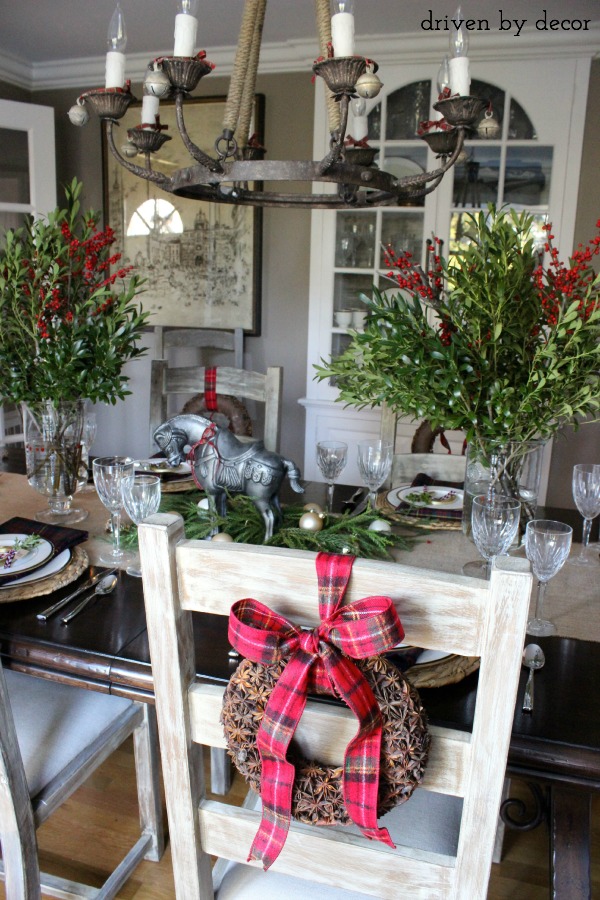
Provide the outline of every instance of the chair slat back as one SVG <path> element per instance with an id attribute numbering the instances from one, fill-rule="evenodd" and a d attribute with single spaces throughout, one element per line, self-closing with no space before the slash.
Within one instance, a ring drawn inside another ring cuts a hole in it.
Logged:
<path id="1" fill-rule="evenodd" d="M 242 400 L 252 400 L 264 405 L 264 442 L 267 449 L 278 452 L 281 426 L 282 402 L 283 369 L 279 367 L 269 367 L 265 373 L 223 366 L 218 366 L 216 372 L 216 393 L 236 396 Z M 169 395 L 204 393 L 206 367 L 200 366 L 189 366 L 170 368 L 166 360 L 153 360 L 151 368 L 151 390 L 150 413 L 151 433 L 168 418 L 167 403 Z"/>
<path id="2" fill-rule="evenodd" d="M 168 358 L 168 351 L 186 348 L 228 351 L 233 352 L 233 367 L 243 369 L 244 333 L 242 328 L 236 328 L 232 331 L 221 329 L 187 328 L 168 328 L 159 325 L 155 330 L 155 354 L 158 359 Z M 198 360 L 203 362 L 207 360 Z"/>
<path id="3" fill-rule="evenodd" d="M 527 560 L 499 559 L 489 582 L 415 569 L 390 562 L 355 560 L 345 602 L 372 595 L 387 595 L 393 599 L 406 632 L 406 642 L 419 646 L 480 657 L 479 685 L 471 736 L 440 728 L 432 729 L 432 746 L 423 788 L 464 798 L 457 856 L 450 859 L 422 850 L 400 847 L 395 851 L 342 829 L 311 828 L 294 823 L 276 866 L 281 871 L 378 896 L 485 898 L 515 703 L 532 580 Z M 261 816 L 249 810 L 231 812 L 225 804 L 205 802 L 194 762 L 195 743 L 225 746 L 219 719 L 222 687 L 197 682 L 193 649 L 192 615 L 207 612 L 227 616 L 234 601 L 252 596 L 299 625 L 314 626 L 319 622 L 315 554 L 275 548 L 185 541 L 180 517 L 162 514 L 150 518 L 139 530 L 148 630 L 163 755 L 166 798 L 172 836 L 173 860 L 178 896 L 199 897 L 208 884 L 206 860 L 210 854 L 245 861 Z M 333 765 L 342 760 L 349 735 L 355 734 L 356 722 L 344 707 L 309 702 L 297 734 L 304 755 Z"/>

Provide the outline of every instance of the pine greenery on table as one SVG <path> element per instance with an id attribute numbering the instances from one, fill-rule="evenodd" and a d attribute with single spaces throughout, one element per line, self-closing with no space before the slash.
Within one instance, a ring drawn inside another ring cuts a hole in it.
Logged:
<path id="1" fill-rule="evenodd" d="M 264 521 L 250 498 L 244 495 L 238 495 L 228 498 L 228 512 L 225 518 L 197 507 L 197 495 L 180 495 L 162 496 L 160 512 L 179 513 L 183 518 L 186 537 L 190 539 L 203 539 L 209 536 L 215 527 L 231 536 L 235 542 L 314 551 L 322 551 L 335 554 L 347 553 L 359 557 L 377 559 L 388 559 L 392 548 L 411 550 L 417 536 L 369 530 L 369 526 L 374 520 L 383 518 L 379 512 L 370 510 L 354 515 L 347 513 L 340 516 L 325 517 L 323 530 L 316 532 L 307 531 L 298 526 L 301 515 L 306 511 L 303 506 L 293 505 L 283 507 L 283 521 L 270 540 L 264 542 Z M 136 528 L 123 533 L 123 547 L 131 547 L 137 544 Z"/>

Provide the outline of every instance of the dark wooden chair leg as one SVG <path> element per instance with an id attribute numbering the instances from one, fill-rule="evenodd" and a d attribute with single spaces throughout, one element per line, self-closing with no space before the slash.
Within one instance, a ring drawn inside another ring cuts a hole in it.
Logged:
<path id="1" fill-rule="evenodd" d="M 557 900 L 591 900 L 590 842 L 591 812 L 591 793 L 584 791 L 580 791 L 560 785 L 554 784 L 551 789 L 550 858 L 551 878 L 551 896 Z"/>

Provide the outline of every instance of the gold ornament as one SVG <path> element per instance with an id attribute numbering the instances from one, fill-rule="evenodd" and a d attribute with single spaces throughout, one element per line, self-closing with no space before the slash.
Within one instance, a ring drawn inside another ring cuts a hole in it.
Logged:
<path id="1" fill-rule="evenodd" d="M 311 532 L 318 532 L 322 530 L 323 526 L 323 520 L 321 516 L 314 512 L 305 512 L 300 518 L 299 523 L 299 527 L 303 530 Z"/>
<path id="2" fill-rule="evenodd" d="M 222 532 L 218 532 L 212 536 L 211 540 L 218 542 L 233 542 L 233 538 L 228 533 Z"/>
<path id="3" fill-rule="evenodd" d="M 304 504 L 303 509 L 308 512 L 313 512 L 319 514 L 323 514 L 323 508 L 316 502 L 311 501 Z"/>

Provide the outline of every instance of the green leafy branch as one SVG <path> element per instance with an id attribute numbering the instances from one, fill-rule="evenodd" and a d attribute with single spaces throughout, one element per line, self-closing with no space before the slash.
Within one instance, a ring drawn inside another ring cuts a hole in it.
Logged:
<path id="1" fill-rule="evenodd" d="M 392 548 L 411 550 L 418 536 L 422 535 L 422 529 L 412 535 L 369 530 L 369 526 L 374 520 L 385 518 L 380 512 L 368 510 L 357 515 L 325 516 L 323 530 L 316 532 L 307 531 L 299 527 L 298 522 L 305 509 L 299 505 L 284 506 L 283 511 L 283 520 L 270 540 L 264 541 L 264 521 L 250 498 L 242 494 L 228 497 L 228 509 L 226 517 L 198 508 L 196 499 L 184 494 L 162 497 L 160 511 L 180 514 L 183 518 L 186 538 L 202 540 L 210 536 L 215 528 L 230 535 L 235 542 L 313 551 L 322 551 L 334 554 L 348 553 L 358 557 L 378 559 L 389 558 Z M 123 529 L 122 542 L 125 548 L 137 547 L 137 529 Z"/>

